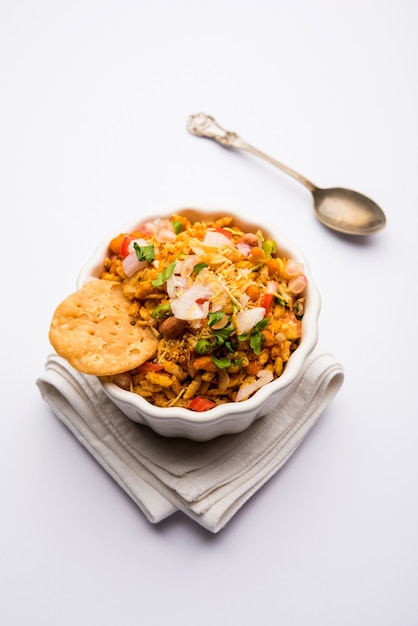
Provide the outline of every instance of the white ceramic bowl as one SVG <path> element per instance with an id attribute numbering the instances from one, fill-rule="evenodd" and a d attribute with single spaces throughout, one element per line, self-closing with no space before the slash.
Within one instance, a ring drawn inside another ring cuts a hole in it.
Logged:
<path id="1" fill-rule="evenodd" d="M 196 412 L 188 409 L 175 407 L 163 408 L 155 406 L 137 394 L 123 389 L 113 383 L 101 381 L 105 393 L 131 420 L 148 426 L 161 435 L 171 437 L 183 437 L 198 441 L 205 441 L 221 435 L 241 432 L 251 425 L 254 421 L 280 406 L 291 385 L 302 371 L 305 361 L 316 345 L 318 336 L 318 320 L 320 309 L 320 295 L 311 275 L 307 261 L 302 252 L 273 227 L 246 221 L 232 211 L 211 211 L 203 209 L 175 209 L 169 213 L 147 216 L 143 216 L 134 223 L 125 228 L 120 229 L 120 232 L 132 232 L 143 222 L 158 217 L 168 217 L 175 213 L 186 215 L 191 221 L 216 219 L 227 214 L 231 215 L 244 232 L 253 232 L 258 229 L 275 240 L 279 254 L 304 264 L 304 272 L 308 279 L 304 315 L 302 319 L 302 337 L 299 345 L 286 364 L 283 374 L 257 391 L 253 396 L 244 401 L 227 403 L 204 412 Z M 99 276 L 103 268 L 103 261 L 108 255 L 108 244 L 114 233 L 100 244 L 80 273 L 77 283 L 78 288 L 88 281 Z"/>

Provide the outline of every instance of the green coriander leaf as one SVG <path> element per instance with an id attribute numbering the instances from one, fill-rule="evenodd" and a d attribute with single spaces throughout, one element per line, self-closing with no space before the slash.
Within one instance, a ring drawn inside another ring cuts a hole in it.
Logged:
<path id="1" fill-rule="evenodd" d="M 173 273 L 176 262 L 175 261 L 171 263 L 162 271 L 162 272 L 158 274 L 156 279 L 152 281 L 152 286 L 154 287 L 158 287 L 163 285 L 166 281 L 172 274 Z"/>
<path id="2" fill-rule="evenodd" d="M 153 245 L 141 246 L 136 242 L 133 244 L 137 257 L 139 261 L 146 261 L 150 262 L 154 260 L 155 256 L 155 251 Z"/>
<path id="3" fill-rule="evenodd" d="M 250 336 L 250 346 L 254 353 L 258 355 L 260 353 L 263 339 L 263 334 L 259 331 L 253 331 Z"/>
<path id="4" fill-rule="evenodd" d="M 262 320 L 257 323 L 254 329 L 255 331 L 259 331 L 265 329 L 268 324 L 270 320 L 270 318 L 263 318 Z"/>
<path id="5" fill-rule="evenodd" d="M 217 345 L 222 345 L 229 337 L 231 333 L 235 330 L 233 325 L 231 324 L 219 330 L 214 330 L 214 335 L 216 339 Z"/>
<path id="6" fill-rule="evenodd" d="M 230 359 L 226 358 L 220 358 L 220 359 L 213 355 L 211 356 L 212 360 L 218 368 L 223 369 L 229 367 L 232 363 Z"/>
<path id="7" fill-rule="evenodd" d="M 217 312 L 209 312 L 208 317 L 208 325 L 211 326 L 223 319 L 224 315 L 225 315 L 223 311 L 219 311 Z"/>

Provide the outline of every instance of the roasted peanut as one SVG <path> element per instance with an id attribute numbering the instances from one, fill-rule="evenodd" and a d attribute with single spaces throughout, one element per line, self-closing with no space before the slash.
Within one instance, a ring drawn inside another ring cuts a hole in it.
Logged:
<path id="1" fill-rule="evenodd" d="M 128 373 L 119 373 L 121 374 L 114 375 L 111 379 L 113 383 L 114 383 L 121 388 L 129 391 L 131 389 L 132 379 L 130 374 Z"/>
<path id="2" fill-rule="evenodd" d="M 258 245 L 258 238 L 256 234 L 252 233 L 245 233 L 239 240 L 240 243 L 243 243 L 248 245 L 252 247 Z"/>
<path id="3" fill-rule="evenodd" d="M 173 338 L 177 337 L 183 333 L 186 325 L 186 320 L 181 320 L 173 316 L 166 318 L 162 323 L 161 328 L 161 333 L 167 338 Z"/>

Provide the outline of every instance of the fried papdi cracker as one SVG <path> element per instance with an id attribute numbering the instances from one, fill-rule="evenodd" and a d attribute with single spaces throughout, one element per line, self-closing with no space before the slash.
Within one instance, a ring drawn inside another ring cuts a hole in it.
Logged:
<path id="1" fill-rule="evenodd" d="M 76 369 L 81 372 L 98 376 L 106 376 L 128 371 L 140 365 L 152 357 L 156 352 L 158 340 L 150 328 L 132 325 L 128 310 L 131 303 L 123 294 L 120 283 L 104 280 L 95 280 L 87 283 L 80 289 L 65 299 L 55 310 L 49 332 L 49 339 L 56 352 L 65 359 Z"/>

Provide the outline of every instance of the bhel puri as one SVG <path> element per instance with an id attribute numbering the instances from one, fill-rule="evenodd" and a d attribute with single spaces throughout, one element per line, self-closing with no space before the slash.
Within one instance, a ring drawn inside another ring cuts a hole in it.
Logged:
<path id="1" fill-rule="evenodd" d="M 285 374 L 304 340 L 308 291 L 314 294 L 311 329 L 300 356 L 304 358 L 316 344 L 316 322 L 319 311 L 319 299 L 302 255 L 293 255 L 263 228 L 246 224 L 233 215 L 186 210 L 166 216 L 142 220 L 134 227 L 109 239 L 104 255 L 91 276 L 84 273 L 85 284 L 56 308 L 51 325 L 50 340 L 57 352 L 79 371 L 99 376 L 107 393 L 112 389 L 124 398 L 136 396 L 157 408 L 211 413 L 219 406 L 246 401 L 281 378 L 293 381 L 296 370 Z"/>

